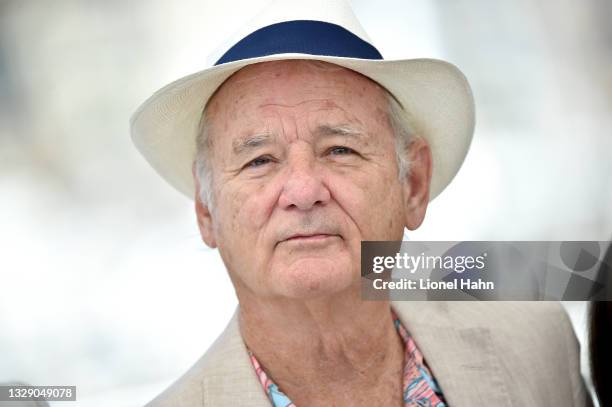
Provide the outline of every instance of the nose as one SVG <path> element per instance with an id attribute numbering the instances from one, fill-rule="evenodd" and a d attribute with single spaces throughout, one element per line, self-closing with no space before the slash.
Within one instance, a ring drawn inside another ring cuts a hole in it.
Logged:
<path id="1" fill-rule="evenodd" d="M 290 164 L 289 171 L 279 198 L 279 204 L 282 208 L 287 209 L 296 208 L 303 211 L 307 211 L 318 205 L 324 205 L 328 203 L 330 199 L 330 193 L 326 185 L 322 182 L 321 175 L 318 173 L 312 160 L 303 157 L 297 158 Z"/>

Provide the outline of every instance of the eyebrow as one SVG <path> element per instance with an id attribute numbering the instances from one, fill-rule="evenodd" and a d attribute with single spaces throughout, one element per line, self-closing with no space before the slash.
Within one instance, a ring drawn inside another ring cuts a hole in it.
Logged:
<path id="1" fill-rule="evenodd" d="M 250 150 L 269 144 L 270 144 L 274 136 L 270 133 L 263 133 L 251 135 L 241 138 L 234 140 L 232 144 L 234 153 L 238 155 Z"/>
<path id="2" fill-rule="evenodd" d="M 364 136 L 362 132 L 347 125 L 339 125 L 335 126 L 325 125 L 320 125 L 316 130 L 315 134 L 322 136 L 336 136 L 355 137 L 360 138 Z"/>

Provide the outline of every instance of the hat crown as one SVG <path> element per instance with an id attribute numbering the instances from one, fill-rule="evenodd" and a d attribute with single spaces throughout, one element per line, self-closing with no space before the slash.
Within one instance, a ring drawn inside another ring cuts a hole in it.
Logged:
<path id="1" fill-rule="evenodd" d="M 265 7 L 253 18 L 248 22 L 223 46 L 215 53 L 221 55 L 229 50 L 240 41 L 256 31 L 276 24 L 294 21 L 317 21 L 332 24 L 341 27 L 371 45 L 370 39 L 354 13 L 350 3 L 346 0 L 274 0 Z"/>
<path id="2" fill-rule="evenodd" d="M 357 18 L 348 0 L 274 0 L 257 15 L 252 21 L 252 31 L 277 23 L 296 20 L 305 20 L 322 21 L 341 26 L 359 37 L 364 41 L 371 42 L 367 34 Z"/>

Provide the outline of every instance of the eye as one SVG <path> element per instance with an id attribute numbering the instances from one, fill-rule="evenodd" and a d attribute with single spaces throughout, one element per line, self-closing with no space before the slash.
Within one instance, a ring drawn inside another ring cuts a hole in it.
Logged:
<path id="1" fill-rule="evenodd" d="M 251 161 L 246 164 L 243 168 L 254 168 L 263 166 L 266 164 L 270 163 L 272 160 L 270 156 L 260 156 Z"/>
<path id="2" fill-rule="evenodd" d="M 335 155 L 348 155 L 353 154 L 356 152 L 355 151 L 347 147 L 337 146 L 336 147 L 332 147 L 329 151 L 330 154 Z"/>

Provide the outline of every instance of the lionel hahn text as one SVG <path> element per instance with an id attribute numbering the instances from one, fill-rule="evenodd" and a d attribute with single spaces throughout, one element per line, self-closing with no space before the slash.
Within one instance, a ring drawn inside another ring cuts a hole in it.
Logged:
<path id="1" fill-rule="evenodd" d="M 495 286 L 494 282 L 481 279 L 458 279 L 456 278 L 450 281 L 433 281 L 428 278 L 426 279 L 411 279 L 403 278 L 390 281 L 385 281 L 382 279 L 373 279 L 373 287 L 378 290 L 452 290 L 464 289 L 475 290 L 494 290 Z"/>

